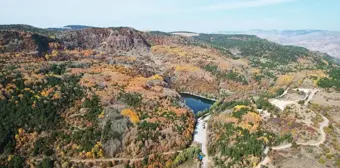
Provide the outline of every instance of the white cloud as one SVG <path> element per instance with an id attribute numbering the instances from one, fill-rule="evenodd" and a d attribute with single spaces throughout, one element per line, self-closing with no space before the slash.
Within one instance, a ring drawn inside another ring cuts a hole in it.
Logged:
<path id="1" fill-rule="evenodd" d="M 206 6 L 201 8 L 201 10 L 207 11 L 226 10 L 232 9 L 249 8 L 257 7 L 268 6 L 283 3 L 294 1 L 296 0 L 242 0 L 234 1 L 236 0 L 232 1 L 231 1 L 214 4 Z"/>

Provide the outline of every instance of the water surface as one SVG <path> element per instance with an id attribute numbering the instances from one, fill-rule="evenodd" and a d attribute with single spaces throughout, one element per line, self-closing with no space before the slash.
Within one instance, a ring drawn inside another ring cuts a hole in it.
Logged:
<path id="1" fill-rule="evenodd" d="M 181 93 L 181 95 L 185 102 L 187 106 L 188 106 L 193 110 L 195 114 L 200 111 L 205 111 L 203 110 L 209 109 L 214 102 L 215 101 L 210 100 L 195 96 L 187 94 Z"/>

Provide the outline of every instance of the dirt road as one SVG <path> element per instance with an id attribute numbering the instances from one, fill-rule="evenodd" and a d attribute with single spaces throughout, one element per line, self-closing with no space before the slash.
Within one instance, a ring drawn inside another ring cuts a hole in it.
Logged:
<path id="1" fill-rule="evenodd" d="M 207 143 L 207 123 L 205 123 L 209 120 L 210 116 L 209 114 L 209 116 L 202 118 L 201 118 L 196 122 L 198 122 L 195 130 L 196 133 L 194 135 L 194 141 L 202 144 L 202 153 L 205 155 L 202 161 L 202 168 L 206 168 L 208 167 L 208 163 L 209 159 L 208 160 Z"/>
<path id="2" fill-rule="evenodd" d="M 139 161 L 144 159 L 146 157 L 143 157 L 139 158 L 105 158 L 89 159 L 79 159 L 71 158 L 70 160 L 73 162 L 83 163 L 94 162 L 98 162 L 115 161 Z M 181 151 L 172 151 L 168 152 L 160 153 L 160 155 L 166 155 L 173 154 L 179 152 L 183 152 Z"/>

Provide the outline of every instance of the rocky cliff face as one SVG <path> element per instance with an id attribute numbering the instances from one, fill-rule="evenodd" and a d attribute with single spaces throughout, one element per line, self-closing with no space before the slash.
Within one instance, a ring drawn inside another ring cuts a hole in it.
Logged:
<path id="1" fill-rule="evenodd" d="M 3 52 L 9 52 L 28 51 L 36 51 L 38 48 L 32 37 L 32 34 L 27 32 L 9 31 L 0 31 L 0 45 Z"/>
<path id="2" fill-rule="evenodd" d="M 36 54 L 43 55 L 47 52 L 54 49 L 63 49 L 63 46 L 61 42 L 56 39 L 43 35 L 29 32 L 22 31 L 18 31 L 14 30 L 16 31 L 0 31 L 0 52 L 5 53 L 21 52 L 26 53 Z"/>
<path id="3" fill-rule="evenodd" d="M 70 49 L 78 48 L 83 49 L 92 49 L 105 52 L 112 53 L 118 53 L 124 51 L 136 50 L 141 51 L 148 51 L 150 48 L 150 46 L 144 38 L 141 32 L 135 30 L 131 28 L 88 28 L 90 29 L 85 29 L 73 31 L 62 31 L 57 34 L 57 38 L 64 42 L 65 46 Z"/>
<path id="4" fill-rule="evenodd" d="M 145 38 L 145 33 L 135 30 L 131 28 L 90 28 L 78 30 L 62 31 L 57 32 L 53 35 L 49 36 L 41 34 L 24 31 L 17 30 L 3 31 L 0 32 L 0 52 L 33 52 L 39 51 L 39 53 L 44 53 L 49 52 L 54 49 L 62 49 L 66 48 L 71 50 L 76 49 L 82 50 L 89 49 L 101 52 L 108 53 L 113 53 L 118 54 L 131 51 L 135 51 L 139 53 L 148 52 L 151 46 Z"/>

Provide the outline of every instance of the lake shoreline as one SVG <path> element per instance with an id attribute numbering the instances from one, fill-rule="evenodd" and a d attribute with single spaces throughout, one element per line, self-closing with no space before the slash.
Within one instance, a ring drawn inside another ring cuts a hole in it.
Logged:
<path id="1" fill-rule="evenodd" d="M 181 95 L 184 94 L 197 97 L 203 99 L 205 99 L 209 101 L 216 102 L 219 100 L 211 98 L 209 98 L 201 95 L 193 94 L 195 93 L 185 92 L 177 92 Z"/>

